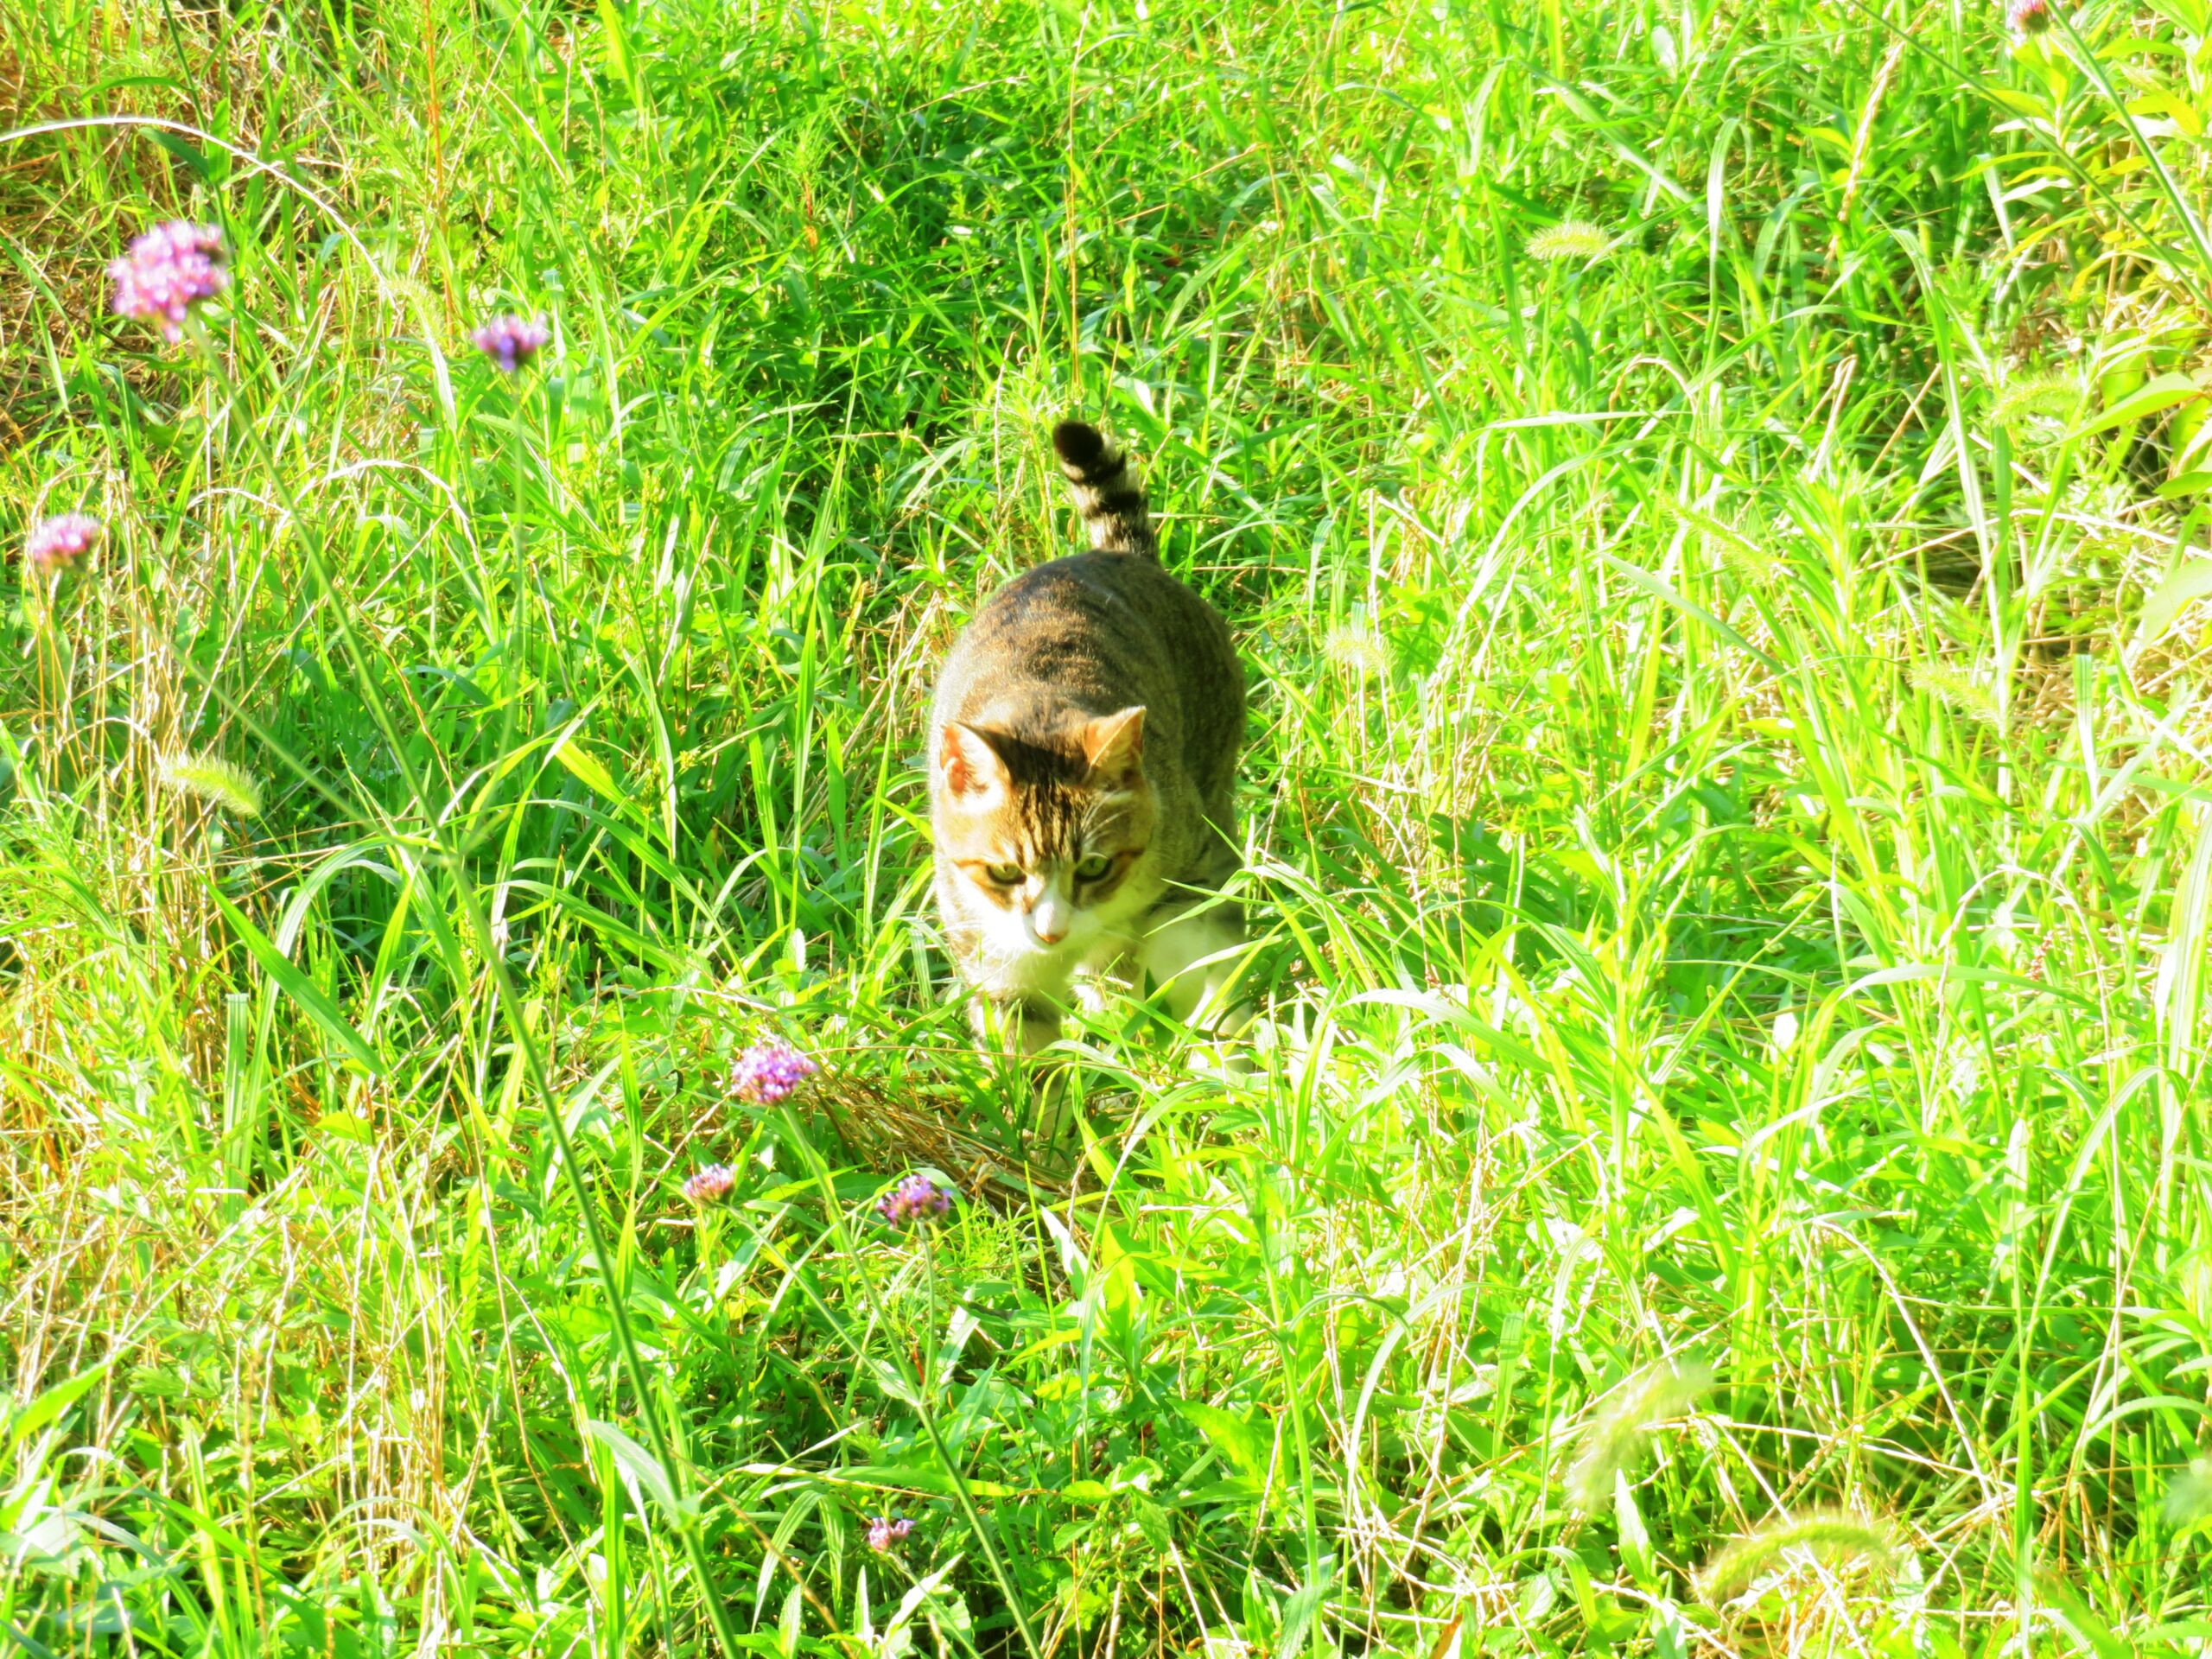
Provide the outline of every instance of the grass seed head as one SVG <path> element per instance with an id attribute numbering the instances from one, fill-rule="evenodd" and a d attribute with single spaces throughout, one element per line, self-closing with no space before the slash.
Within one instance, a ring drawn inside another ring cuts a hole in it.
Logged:
<path id="1" fill-rule="evenodd" d="M 1694 1358 L 1664 1360 L 1645 1368 L 1625 1381 L 1592 1418 L 1582 1436 L 1576 1459 L 1567 1476 L 1568 1497 L 1576 1508 L 1586 1515 L 1599 1513 L 1612 1503 L 1616 1474 L 1632 1465 L 1654 1425 L 1678 1414 L 1713 1384 L 1716 1376 L 1709 1363 Z"/>
<path id="2" fill-rule="evenodd" d="M 257 818 L 264 809 L 261 787 L 245 769 L 218 757 L 181 752 L 162 759 L 159 776 L 163 785 L 178 793 L 198 799 L 238 816 Z"/>
<path id="3" fill-rule="evenodd" d="M 1882 1571 L 1895 1562 L 1895 1548 L 1886 1528 L 1876 1521 L 1840 1510 L 1820 1510 L 1793 1517 L 1777 1516 L 1721 1548 L 1696 1576 L 1695 1587 L 1701 1600 L 1716 1607 L 1794 1550 L 1803 1550 L 1825 1561 L 1861 1560 Z"/>
<path id="4" fill-rule="evenodd" d="M 1333 665 L 1356 679 L 1380 678 L 1388 675 L 1389 662 L 1387 646 L 1377 632 L 1370 626 L 1357 623 L 1348 623 L 1331 628 L 1322 641 L 1323 656 Z"/>
<path id="5" fill-rule="evenodd" d="M 1910 675 L 1914 687 L 1933 695 L 1958 712 L 1980 723 L 1995 728 L 1999 721 L 1999 709 L 1993 696 L 1970 673 L 1947 664 L 1929 663 L 1916 664 Z"/>
<path id="6" fill-rule="evenodd" d="M 1529 237 L 1525 246 L 1529 257 L 1540 263 L 1595 260 L 1611 250 L 1611 239 L 1599 226 L 1584 220 L 1568 219 L 1539 230 Z"/>
<path id="7" fill-rule="evenodd" d="M 1707 543 L 1718 555 L 1719 562 L 1747 587 L 1762 591 L 1774 588 L 1789 572 L 1789 560 L 1750 537 L 1713 536 Z"/>
<path id="8" fill-rule="evenodd" d="M 1995 423 L 2011 430 L 2037 421 L 2063 423 L 2071 419 L 2081 404 L 2082 390 L 2074 376 L 2051 372 L 2037 372 L 2009 378 L 1998 388 L 1991 416 Z"/>

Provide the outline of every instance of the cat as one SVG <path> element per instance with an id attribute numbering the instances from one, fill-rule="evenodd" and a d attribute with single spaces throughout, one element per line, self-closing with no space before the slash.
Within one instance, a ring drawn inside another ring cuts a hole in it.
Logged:
<path id="1" fill-rule="evenodd" d="M 1238 1016 L 1220 1006 L 1232 963 L 1219 960 L 1185 971 L 1243 941 L 1239 909 L 1211 895 L 1240 866 L 1233 791 L 1245 717 L 1244 676 L 1224 620 L 1209 603 L 1162 567 L 1147 499 L 1122 451 L 1095 427 L 1070 420 L 1054 429 L 1052 442 L 1093 550 L 1042 563 L 1006 582 L 986 601 L 946 658 L 932 702 L 929 760 L 937 901 L 949 942 L 976 999 L 970 1007 L 979 1042 L 1000 1023 L 1027 1056 L 1055 1041 L 1071 995 L 1092 1001 L 1094 976 L 1139 969 L 1165 988 L 1176 1017 L 1226 1032 Z"/>

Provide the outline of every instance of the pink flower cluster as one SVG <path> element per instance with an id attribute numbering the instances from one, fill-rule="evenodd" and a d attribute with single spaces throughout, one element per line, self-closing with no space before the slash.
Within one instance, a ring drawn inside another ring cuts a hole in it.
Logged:
<path id="1" fill-rule="evenodd" d="M 791 1046 L 779 1041 L 770 1041 L 750 1047 L 739 1056 L 734 1065 L 731 1081 L 734 1090 L 741 1098 L 759 1105 L 772 1105 L 783 1100 L 819 1069 L 814 1062 Z"/>
<path id="2" fill-rule="evenodd" d="M 125 257 L 112 262 L 109 270 L 114 283 L 113 308 L 118 314 L 156 326 L 171 344 L 182 339 L 184 321 L 192 308 L 219 294 L 228 283 L 223 234 L 218 227 L 179 219 L 159 225 L 134 238 Z"/>
<path id="3" fill-rule="evenodd" d="M 98 519 L 79 512 L 72 512 L 45 519 L 31 531 L 25 542 L 25 558 L 32 566 L 45 569 L 68 569 L 90 552 L 103 537 L 103 527 Z"/>
<path id="4" fill-rule="evenodd" d="M 550 340 L 550 330 L 543 317 L 527 320 L 515 315 L 500 315 L 486 322 L 471 334 L 472 341 L 502 372 L 512 376 L 519 372 Z"/>
<path id="5" fill-rule="evenodd" d="M 923 1176 L 911 1173 L 878 1202 L 877 1211 L 886 1223 L 896 1226 L 942 1217 L 950 1211 L 952 1201 L 950 1193 Z"/>
<path id="6" fill-rule="evenodd" d="M 912 1532 L 914 1523 L 911 1518 L 879 1516 L 871 1520 L 867 1535 L 867 1541 L 870 1548 L 879 1554 L 886 1553 Z"/>
<path id="7" fill-rule="evenodd" d="M 2020 36 L 2042 34 L 2048 30 L 2053 22 L 2048 0 L 2010 0 L 2007 9 L 2007 22 L 2012 33 Z"/>
<path id="8" fill-rule="evenodd" d="M 735 1173 L 729 1166 L 720 1164 L 710 1164 L 702 1167 L 685 1180 L 682 1188 L 684 1198 L 692 1204 L 703 1205 L 717 1201 L 728 1195 L 735 1184 Z"/>

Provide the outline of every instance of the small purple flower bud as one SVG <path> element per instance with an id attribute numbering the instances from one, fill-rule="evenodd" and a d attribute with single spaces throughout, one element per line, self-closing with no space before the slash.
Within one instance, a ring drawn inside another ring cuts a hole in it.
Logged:
<path id="1" fill-rule="evenodd" d="M 114 283 L 112 308 L 117 314 L 155 325 L 171 344 L 182 340 L 185 320 L 192 309 L 222 291 L 230 280 L 223 264 L 226 246 L 220 229 L 177 219 L 156 226 L 133 239 L 125 256 L 111 264 L 110 273 Z"/>
<path id="2" fill-rule="evenodd" d="M 739 1056 L 734 1065 L 731 1080 L 733 1090 L 741 1098 L 759 1105 L 774 1105 L 787 1097 L 804 1080 L 819 1070 L 814 1062 L 787 1044 L 772 1040 L 749 1048 Z"/>
<path id="3" fill-rule="evenodd" d="M 729 1166 L 719 1164 L 710 1164 L 702 1167 L 684 1181 L 682 1190 L 684 1197 L 694 1205 L 705 1205 L 725 1198 L 735 1185 L 735 1173 Z"/>
<path id="4" fill-rule="evenodd" d="M 97 546 L 105 532 L 99 520 L 77 512 L 47 518 L 33 528 L 25 542 L 25 558 L 29 564 L 43 569 L 69 569 Z"/>
<path id="5" fill-rule="evenodd" d="M 887 1224 L 899 1226 L 943 1217 L 951 1210 L 952 1195 L 922 1175 L 912 1173 L 877 1202 L 878 1213 Z"/>
<path id="6" fill-rule="evenodd" d="M 869 1548 L 879 1554 L 887 1553 L 912 1532 L 914 1523 L 911 1518 L 879 1516 L 871 1520 L 868 1530 L 867 1538 Z"/>
<path id="7" fill-rule="evenodd" d="M 518 373 L 550 340 L 550 330 L 543 317 L 527 320 L 511 315 L 495 317 L 478 327 L 471 335 L 472 341 L 502 372 L 511 376 Z"/>
<path id="8" fill-rule="evenodd" d="M 2006 13 L 2007 24 L 2014 35 L 2024 37 L 2045 33 L 2053 22 L 2049 0 L 2010 0 Z"/>

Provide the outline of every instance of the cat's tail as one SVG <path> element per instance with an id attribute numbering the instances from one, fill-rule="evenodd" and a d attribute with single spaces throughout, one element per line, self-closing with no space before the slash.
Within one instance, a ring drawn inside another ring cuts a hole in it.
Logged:
<path id="1" fill-rule="evenodd" d="M 1053 444 L 1077 506 L 1085 522 L 1092 549 L 1158 559 L 1158 548 L 1148 507 L 1136 473 L 1118 446 L 1091 424 L 1065 420 L 1054 428 Z"/>

